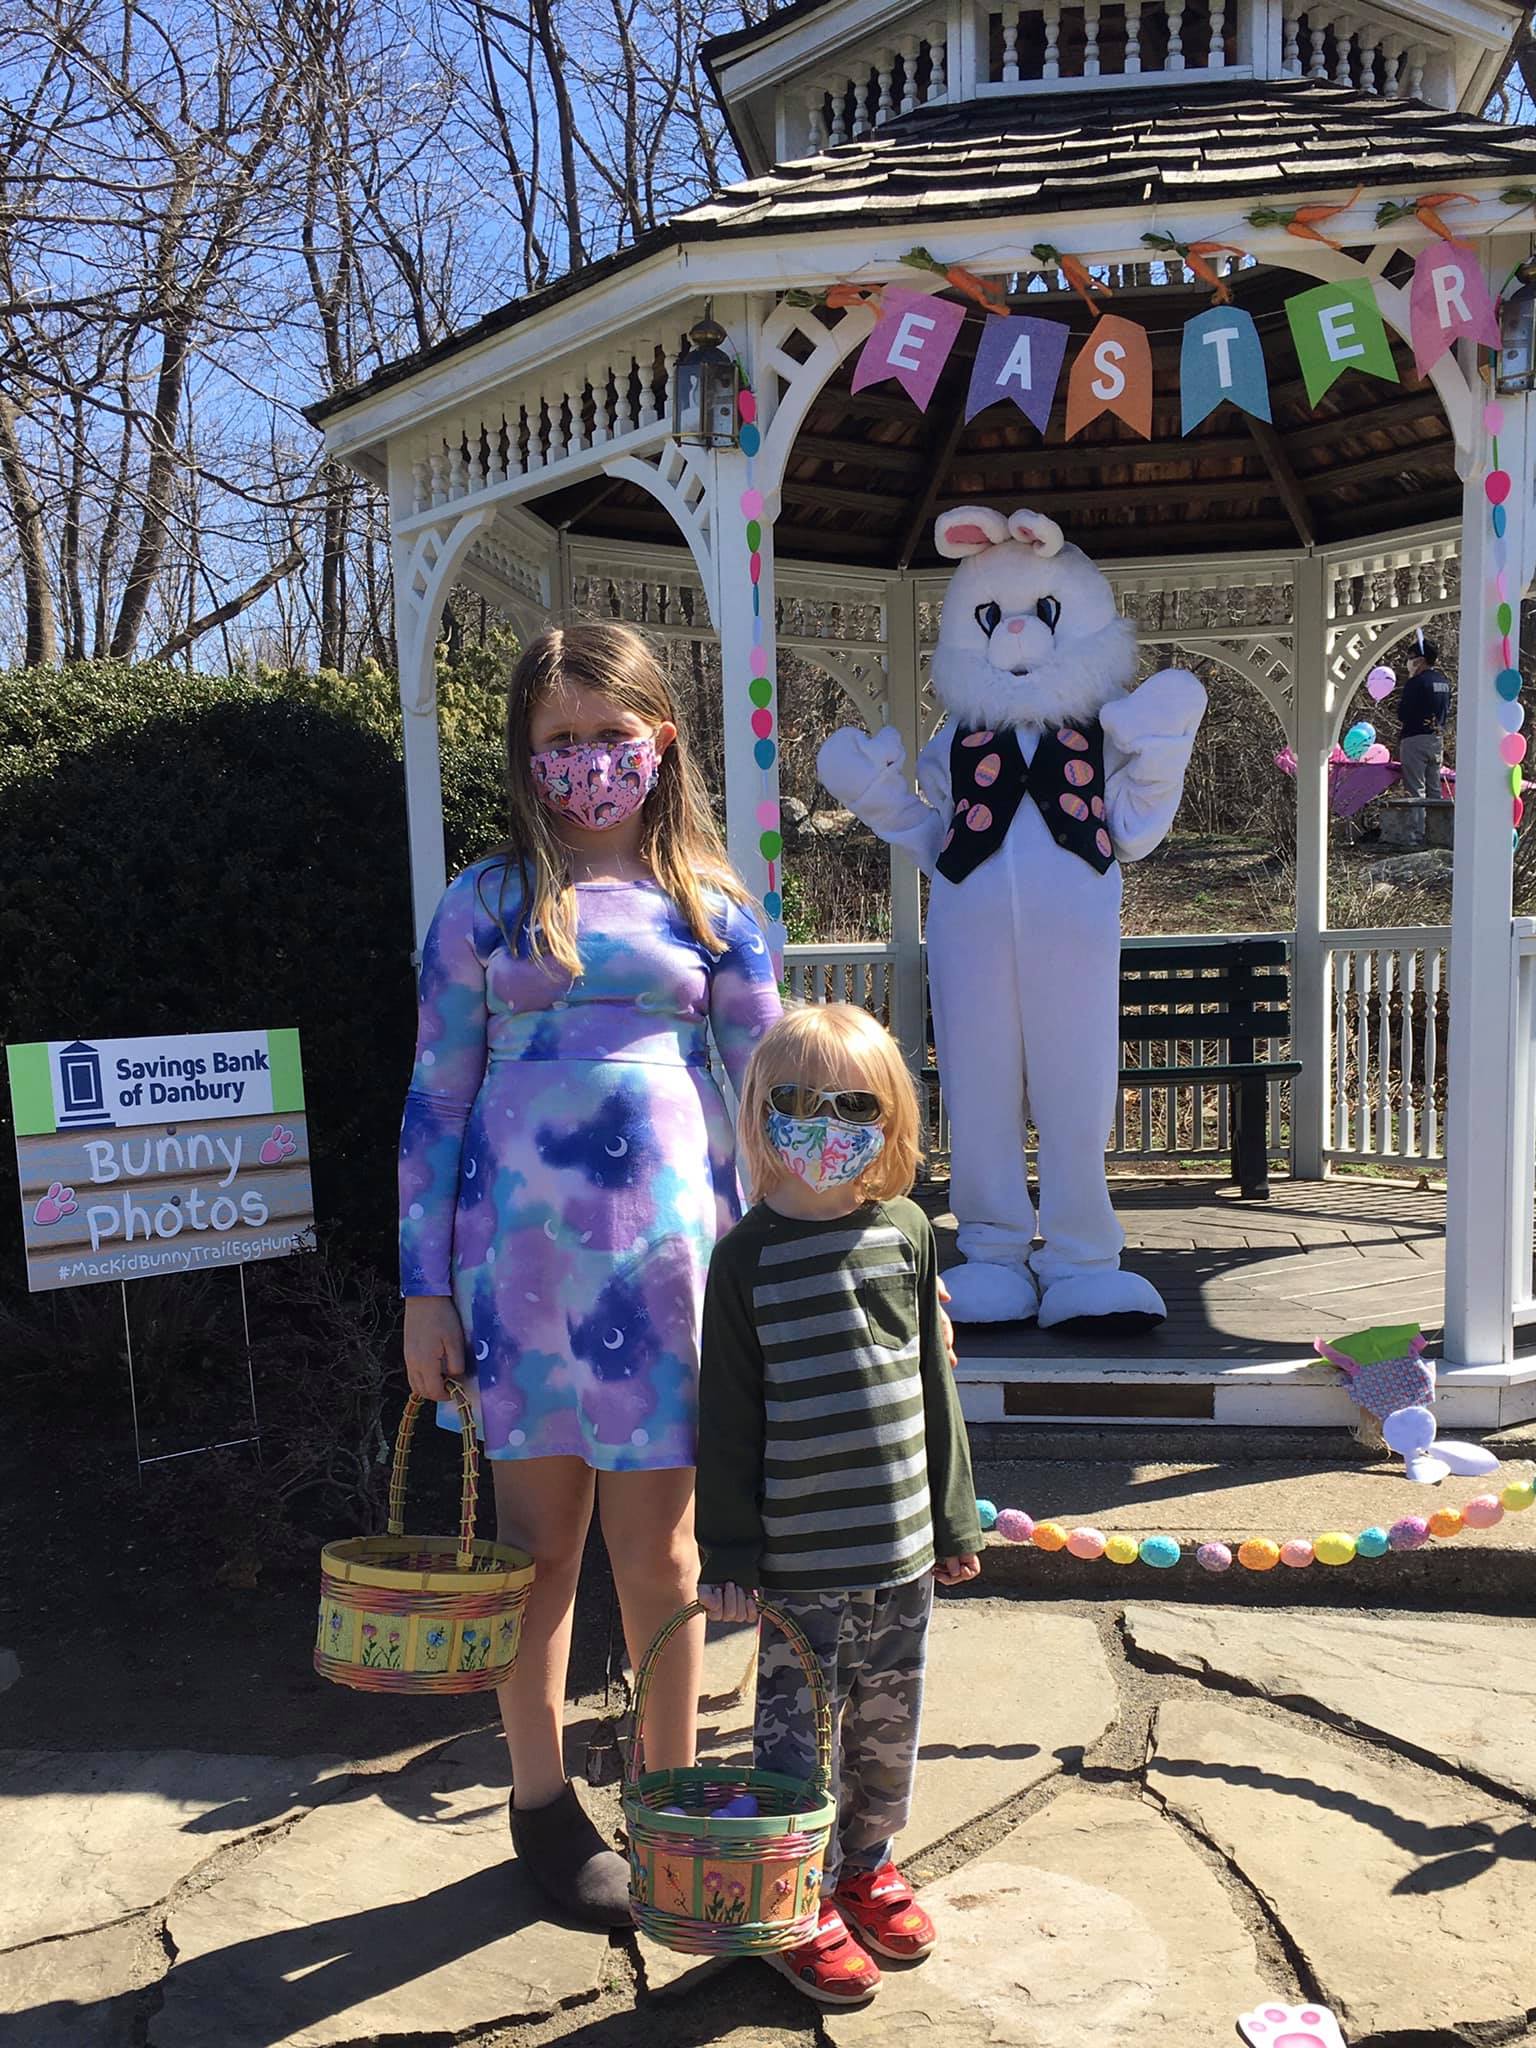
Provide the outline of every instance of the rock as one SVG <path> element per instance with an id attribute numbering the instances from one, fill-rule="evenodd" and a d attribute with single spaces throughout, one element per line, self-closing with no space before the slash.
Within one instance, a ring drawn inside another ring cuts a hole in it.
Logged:
<path id="1" fill-rule="evenodd" d="M 163 2009 L 150 2023 L 148 2048 L 302 2048 L 417 2033 L 455 2037 L 551 2012 L 563 2002 L 597 1992 L 621 1966 L 605 1934 L 555 1925 L 509 1855 L 505 1752 L 498 1734 L 465 1737 L 389 1778 L 371 1782 L 303 1819 L 209 1888 L 176 1904 L 167 1926 L 178 1960 L 165 1981 Z"/>
<path id="2" fill-rule="evenodd" d="M 905 1861 L 1061 1770 L 1063 1758 L 1091 1749 L 1113 1725 L 1119 1697 L 1093 1622 L 1005 1601 L 947 1601 L 941 1592 L 935 1604 L 922 1725 L 920 1766 L 912 1816 L 898 1850 Z M 1049 1673 L 1070 1674 L 1070 1684 L 1036 1682 Z"/>
<path id="3" fill-rule="evenodd" d="M 108 1753 L 0 1752 L 0 1801 L 7 1807 L 6 1854 L 0 1866 L 0 1947 L 79 1931 L 124 1917 L 165 1897 L 176 1883 L 234 1838 L 308 1808 L 345 1787 L 344 1761 L 327 1755 L 280 1759 L 169 1751 Z"/>
<path id="4" fill-rule="evenodd" d="M 1385 1614 L 1311 1616 L 1298 1613 L 1255 1613 L 1170 1606 L 1129 1607 L 1124 1618 L 1128 1636 L 1140 1652 L 1184 1670 L 1229 1678 L 1281 1703 L 1435 1755 L 1527 1798 L 1536 1797 L 1536 1676 L 1527 1639 L 1496 1623 Z"/>
<path id="5" fill-rule="evenodd" d="M 140 1920 L 15 1950 L 0 1959 L 0 2048 L 132 2048 L 137 1992 L 163 1974 L 167 1961 L 153 1930 Z"/>
<path id="6" fill-rule="evenodd" d="M 938 1924 L 939 1945 L 922 1967 L 888 1970 L 879 1998 L 863 2012 L 824 2012 L 823 2029 L 839 2048 L 1102 2048 L 1121 2041 L 1143 2048 L 1184 2048 L 1225 2039 L 1238 2012 L 1280 1988 L 1261 1979 L 1256 1952 L 1217 1879 L 1172 1826 L 1135 1798 L 1072 1788 L 980 1861 L 961 1867 L 921 1895 Z"/>
<path id="7" fill-rule="evenodd" d="M 1453 855 L 1449 849 L 1432 848 L 1406 853 L 1373 863 L 1367 871 L 1373 884 L 1390 888 L 1409 886 L 1431 889 L 1451 886 Z"/>
<path id="8" fill-rule="evenodd" d="M 1536 2001 L 1536 1956 L 1529 1933 L 1536 1911 L 1536 1824 L 1528 1814 L 1443 1777 L 1363 1755 L 1358 1745 L 1326 1740 L 1274 1713 L 1203 1701 L 1165 1705 L 1158 1714 L 1148 1787 L 1208 1839 L 1265 1901 L 1336 2015 L 1347 2041 L 1391 2034 L 1426 2040 L 1438 2032 L 1514 2030 Z"/>

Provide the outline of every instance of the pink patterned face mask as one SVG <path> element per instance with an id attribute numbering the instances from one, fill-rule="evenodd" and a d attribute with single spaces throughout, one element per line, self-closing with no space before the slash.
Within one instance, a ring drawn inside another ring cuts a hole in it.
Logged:
<path id="1" fill-rule="evenodd" d="M 658 758 L 654 743 L 649 737 L 610 744 L 574 744 L 531 754 L 531 769 L 541 800 L 551 811 L 586 829 L 602 831 L 615 827 L 635 814 L 657 784 Z"/>

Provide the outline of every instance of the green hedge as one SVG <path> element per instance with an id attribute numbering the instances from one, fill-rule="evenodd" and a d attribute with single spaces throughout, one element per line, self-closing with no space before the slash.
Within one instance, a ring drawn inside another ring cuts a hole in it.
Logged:
<path id="1" fill-rule="evenodd" d="M 249 680 L 185 674 L 168 668 L 95 664 L 68 671 L 0 675 L 0 1039 L 15 1041 L 297 1025 L 302 1038 L 318 1216 L 323 1230 L 383 1265 L 392 1257 L 394 1144 L 413 1031 L 412 940 L 398 720 L 391 683 L 376 670 L 354 680 L 286 676 Z M 496 841 L 501 811 L 497 693 L 488 674 L 449 681 L 443 776 L 450 869 Z M 11 1292 L 19 1270 L 20 1224 L 8 1099 L 0 1108 L 0 1286 Z"/>

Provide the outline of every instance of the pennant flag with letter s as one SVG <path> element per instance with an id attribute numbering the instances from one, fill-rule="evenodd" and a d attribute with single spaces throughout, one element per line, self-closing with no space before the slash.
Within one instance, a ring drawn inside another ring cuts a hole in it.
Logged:
<path id="1" fill-rule="evenodd" d="M 1042 434 L 1046 431 L 1070 331 L 1063 323 L 1025 316 L 988 316 L 978 347 L 965 406 L 966 422 L 994 403 L 1011 399 Z"/>
<path id="2" fill-rule="evenodd" d="M 880 317 L 863 347 L 850 387 L 855 393 L 894 376 L 922 411 L 926 410 L 965 316 L 961 306 L 903 287 L 887 286 L 882 293 Z"/>
<path id="3" fill-rule="evenodd" d="M 1304 378 L 1309 403 L 1315 405 L 1345 371 L 1352 369 L 1395 383 L 1400 381 L 1385 326 L 1369 280 L 1353 279 L 1338 283 L 1321 285 L 1286 300 L 1286 311 Z"/>
<path id="4" fill-rule="evenodd" d="M 1421 250 L 1416 258 L 1410 290 L 1410 331 L 1417 372 L 1425 376 L 1456 341 L 1464 337 L 1497 348 L 1500 344 L 1500 319 L 1477 256 L 1468 246 L 1453 242 L 1438 242 Z"/>
<path id="5" fill-rule="evenodd" d="M 1207 418 L 1224 399 L 1262 422 L 1272 420 L 1265 362 L 1259 333 L 1251 316 L 1231 304 L 1210 309 L 1188 322 L 1183 331 L 1180 362 L 1181 432 L 1186 435 Z"/>
<path id="6" fill-rule="evenodd" d="M 1065 432 L 1068 440 L 1103 411 L 1113 412 L 1145 440 L 1151 437 L 1153 365 L 1147 331 L 1138 323 L 1116 315 L 1102 315 L 1074 363 L 1069 378 Z"/>

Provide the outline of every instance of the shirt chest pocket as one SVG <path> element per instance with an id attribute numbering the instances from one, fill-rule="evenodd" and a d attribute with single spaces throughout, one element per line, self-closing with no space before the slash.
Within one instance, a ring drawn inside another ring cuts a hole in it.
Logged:
<path id="1" fill-rule="evenodd" d="M 909 1270 L 861 1278 L 857 1288 L 857 1296 L 871 1342 L 883 1351 L 903 1351 L 911 1346 L 918 1333 L 917 1295 L 915 1274 Z"/>

